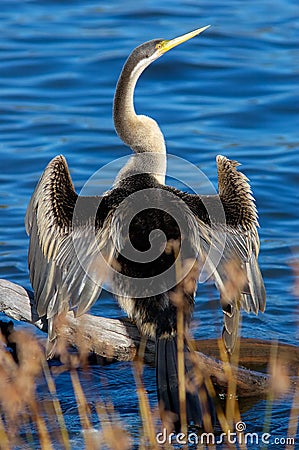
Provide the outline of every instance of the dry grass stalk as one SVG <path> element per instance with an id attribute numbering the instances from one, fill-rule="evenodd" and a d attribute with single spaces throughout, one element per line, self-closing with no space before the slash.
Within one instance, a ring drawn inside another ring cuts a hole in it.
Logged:
<path id="1" fill-rule="evenodd" d="M 292 406 L 290 414 L 288 430 L 288 436 L 291 437 L 296 437 L 297 430 L 298 428 L 299 414 L 299 384 L 297 383 L 296 389 L 294 394 Z M 295 448 L 295 441 L 293 445 L 289 445 L 288 450 L 296 449 Z M 299 378 L 299 370 L 298 372 L 298 380 Z"/>
<path id="2" fill-rule="evenodd" d="M 58 422 L 63 444 L 65 449 L 68 450 L 70 449 L 70 445 L 68 433 L 64 419 L 60 403 L 57 396 L 56 386 L 52 377 L 47 363 L 43 360 L 43 369 L 48 388 L 50 393 L 51 393 L 53 405 L 56 417 Z"/>
<path id="3" fill-rule="evenodd" d="M 196 353 L 192 353 L 192 360 L 196 369 L 197 377 L 201 378 L 204 376 L 205 385 L 210 396 L 214 401 L 216 412 L 216 416 L 222 431 L 227 434 L 232 430 L 232 426 L 229 425 L 227 416 L 222 407 L 219 401 L 214 387 L 210 377 L 206 376 L 203 368 L 198 359 Z M 213 432 L 213 427 L 211 417 L 204 415 L 204 428 L 206 432 Z M 190 339 L 188 341 L 189 348 L 195 348 Z M 228 362 L 227 355 L 225 351 L 225 359 L 226 363 Z M 222 345 L 222 350 L 224 350 L 224 346 L 222 340 L 220 346 Z M 226 371 L 226 376 L 231 376 L 231 372 L 227 373 Z M 230 448 L 237 448 L 232 444 L 230 444 Z M 210 446 L 211 450 L 213 450 L 214 446 Z M 237 421 L 235 417 L 232 418 L 235 419 L 235 423 Z M 228 398 L 226 394 L 226 402 Z"/>
<path id="4" fill-rule="evenodd" d="M 1 415 L 0 416 L 0 446 L 1 450 L 9 450 L 10 448 L 8 435 L 7 434 L 4 425 Z"/>
<path id="5" fill-rule="evenodd" d="M 181 426 L 181 430 L 183 434 L 187 435 L 187 424 L 186 401 L 186 384 L 185 367 L 184 344 L 185 327 L 184 326 L 184 311 L 182 301 L 178 303 L 179 305 L 177 311 L 177 342 L 178 364 L 178 382 L 179 398 L 180 408 Z M 182 292 L 176 294 L 183 297 Z"/>
<path id="6" fill-rule="evenodd" d="M 89 406 L 86 400 L 79 378 L 77 370 L 72 369 L 70 372 L 73 387 L 76 399 L 81 426 L 84 433 L 84 437 L 85 443 L 87 449 L 93 449 L 93 443 L 90 432 L 92 429 L 91 423 L 89 418 L 90 412 Z"/>
<path id="7" fill-rule="evenodd" d="M 33 413 L 33 417 L 35 422 L 37 426 L 41 448 L 41 449 L 46 450 L 54 450 L 54 448 L 52 445 L 51 441 L 46 425 L 44 418 L 42 417 L 40 408 L 38 407 L 38 403 L 34 400 L 33 400 L 30 406 Z"/>
<path id="8" fill-rule="evenodd" d="M 238 403 L 237 390 L 237 375 L 239 360 L 240 338 L 238 335 L 233 353 L 230 356 L 226 351 L 223 340 L 218 340 L 219 351 L 227 381 L 227 386 L 225 412 L 225 427 L 232 431 L 234 430 L 234 424 L 241 421 L 241 417 Z M 224 289 L 222 293 L 223 298 L 235 302 L 235 307 L 240 310 L 240 300 L 241 292 L 247 282 L 246 274 L 243 268 L 241 268 L 239 261 L 233 259 L 228 261 L 225 267 L 227 278 L 224 284 Z M 241 443 L 240 448 L 242 449 L 247 448 Z M 239 442 L 243 442 L 241 438 Z M 237 325 L 240 329 L 240 324 Z"/>
<path id="9" fill-rule="evenodd" d="M 113 405 L 106 405 L 103 403 L 97 403 L 96 408 L 98 416 L 102 426 L 102 431 L 98 433 L 95 442 L 95 448 L 101 448 L 101 446 L 108 446 L 109 449 L 114 450 L 129 450 L 132 448 L 131 444 L 131 438 L 124 428 L 122 426 L 119 421 L 115 419 L 116 418 L 111 415 L 115 416 Z"/>
<path id="10" fill-rule="evenodd" d="M 68 335 L 70 326 L 69 322 L 69 318 L 64 312 L 55 318 L 55 329 L 57 336 L 55 347 L 55 354 L 57 355 L 64 366 L 69 368 L 86 367 L 88 363 L 88 356 L 90 352 L 89 350 L 90 348 L 87 337 L 84 333 L 84 319 L 83 317 L 79 327 L 77 325 L 74 337 L 74 344 L 77 349 L 77 353 L 69 353 L 69 342 Z"/>
<path id="11" fill-rule="evenodd" d="M 186 398 L 186 387 L 185 364 L 184 345 L 185 347 L 185 318 L 184 303 L 183 286 L 179 282 L 172 300 L 177 305 L 177 348 L 178 370 L 178 388 L 180 409 L 181 431 L 186 437 L 187 434 L 187 421 Z M 173 247 L 173 251 L 175 259 L 176 280 L 181 280 L 182 274 L 182 264 L 179 252 L 179 242 L 174 240 Z"/>
<path id="12" fill-rule="evenodd" d="M 293 270 L 295 281 L 294 280 L 293 292 L 295 296 L 299 297 L 299 261 L 292 261 L 291 265 Z"/>
<path id="13" fill-rule="evenodd" d="M 138 357 L 134 364 L 134 375 L 139 403 L 139 407 L 143 426 L 143 430 L 145 434 L 146 438 L 150 445 L 152 449 L 157 449 L 157 443 L 155 437 L 155 429 L 153 419 L 153 415 L 151 411 L 147 394 L 143 382 L 142 377 L 143 367 L 144 353 L 146 345 L 146 339 L 147 338 L 143 337 L 140 345 L 138 353 Z"/>
<path id="14" fill-rule="evenodd" d="M 227 276 L 224 284 L 224 288 L 222 294 L 224 298 L 228 300 L 237 299 L 240 297 L 240 293 L 246 285 L 248 281 L 245 271 L 240 265 L 240 261 L 233 259 L 227 262 L 224 269 Z"/>
<path id="15" fill-rule="evenodd" d="M 36 340 L 31 334 L 24 331 L 14 331 L 10 333 L 8 338 L 1 334 L 0 355 L 0 409 L 5 419 L 6 433 L 9 443 L 13 441 L 17 434 L 17 432 L 22 421 L 23 414 L 29 410 L 35 415 L 37 406 L 35 398 L 35 385 L 37 377 L 40 375 L 42 367 L 43 352 Z M 17 351 L 15 361 L 13 354 L 7 351 L 6 343 L 9 338 L 9 344 L 16 346 Z M 47 431 L 43 429 L 41 423 L 36 424 L 41 426 L 42 434 L 42 439 L 46 440 Z M 3 437 L 3 442 L 5 442 L 5 436 L 2 431 Z M 30 347 L 30 352 L 27 351 Z"/>
<path id="16" fill-rule="evenodd" d="M 271 377 L 271 382 L 270 389 L 272 393 L 273 398 L 278 398 L 287 394 L 290 390 L 291 385 L 290 382 L 290 378 L 286 366 L 280 358 L 276 354 L 276 357 L 271 359 L 269 365 L 269 373 Z"/>
<path id="17" fill-rule="evenodd" d="M 265 416 L 263 431 L 263 433 L 269 433 L 272 413 L 273 402 L 274 398 L 274 394 L 271 389 L 270 389 L 268 393 L 267 398 Z M 269 364 L 271 364 L 271 359 L 276 358 L 277 352 L 277 343 L 278 342 L 274 343 L 271 349 L 270 359 Z"/>
<path id="18" fill-rule="evenodd" d="M 297 383 L 296 386 L 293 398 L 292 406 L 290 414 L 288 430 L 288 436 L 295 438 L 297 431 L 298 427 L 299 415 L 299 383 Z M 295 277 L 294 289 L 293 290 L 295 296 L 299 297 L 299 263 L 297 260 L 293 265 L 294 269 Z M 294 444 L 288 446 L 288 450 L 292 450 L 295 449 L 295 441 Z M 298 371 L 297 376 L 299 380 L 299 369 Z"/>

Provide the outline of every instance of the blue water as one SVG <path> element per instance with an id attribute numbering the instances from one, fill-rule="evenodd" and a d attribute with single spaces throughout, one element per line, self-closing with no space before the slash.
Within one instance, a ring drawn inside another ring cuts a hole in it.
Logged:
<path id="1" fill-rule="evenodd" d="M 112 161 L 129 153 L 115 134 L 111 115 L 114 90 L 122 66 L 131 49 L 147 40 L 158 37 L 167 39 L 208 24 L 213 25 L 204 34 L 177 48 L 152 65 L 142 76 L 136 92 L 136 109 L 151 116 L 158 121 L 166 138 L 168 152 L 197 165 L 216 186 L 217 181 L 215 158 L 218 153 L 242 162 L 242 169 L 250 179 L 259 212 L 261 245 L 260 262 L 267 291 L 267 309 L 264 315 L 243 317 L 242 332 L 244 336 L 275 340 L 291 344 L 298 344 L 298 299 L 294 293 L 293 263 L 298 259 L 299 178 L 298 99 L 298 6 L 296 0 L 210 1 L 109 1 L 28 1 L 2 0 L 0 15 L 0 158 L 2 166 L 0 176 L 0 276 L 29 288 L 27 261 L 28 240 L 24 227 L 25 211 L 36 182 L 50 159 L 61 152 L 66 156 L 77 192 L 95 171 Z M 108 395 L 132 435 L 137 436 L 140 422 L 131 364 L 120 363 L 93 370 L 94 384 L 92 396 L 95 402 L 100 389 L 98 384 L 105 376 L 109 381 Z M 193 331 L 196 338 L 220 336 L 222 325 L 217 293 L 211 285 L 200 285 L 198 291 Z M 60 376 L 58 384 L 74 445 L 80 445 L 82 438 L 73 395 L 67 377 Z M 286 436 L 291 399 L 274 402 L 271 429 L 273 435 Z M 123 314 L 107 293 L 93 308 L 94 314 L 118 317 Z M 265 402 L 260 402 L 241 416 L 251 431 L 264 420 Z M 145 381 L 153 406 L 156 402 L 154 369 L 147 368 Z M 111 170 L 103 181 L 104 185 L 112 181 L 116 174 Z M 176 172 L 176 177 L 188 178 L 189 174 Z"/>

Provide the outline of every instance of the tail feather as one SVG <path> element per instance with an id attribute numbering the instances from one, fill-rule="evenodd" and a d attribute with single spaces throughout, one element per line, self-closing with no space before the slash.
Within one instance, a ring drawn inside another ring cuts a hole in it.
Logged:
<path id="1" fill-rule="evenodd" d="M 178 376 L 177 353 L 177 342 L 176 337 L 169 337 L 167 338 L 158 338 L 156 345 L 156 371 L 158 399 L 161 411 L 163 417 L 163 412 L 169 412 L 174 414 L 174 430 L 179 431 L 181 427 L 179 394 L 178 389 Z M 184 355 L 185 353 L 185 373 L 192 382 L 195 389 L 191 392 L 187 390 L 186 395 L 186 406 L 187 422 L 199 426 L 203 426 L 203 414 L 209 412 L 214 422 L 214 408 L 204 383 L 200 384 L 194 380 L 192 374 L 194 371 L 194 365 L 188 356 L 190 352 L 185 344 Z"/>
<path id="2" fill-rule="evenodd" d="M 177 384 L 177 363 L 175 353 L 176 349 L 176 345 L 169 345 L 168 339 L 159 339 L 157 343 L 157 356 L 156 371 L 158 394 L 158 401 L 162 400 L 164 410 L 167 411 L 175 412 L 179 411 L 179 400 L 177 392 L 176 394 Z"/>

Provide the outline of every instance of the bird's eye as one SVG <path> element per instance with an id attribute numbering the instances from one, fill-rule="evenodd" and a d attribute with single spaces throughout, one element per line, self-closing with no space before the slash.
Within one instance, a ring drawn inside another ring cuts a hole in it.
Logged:
<path id="1" fill-rule="evenodd" d="M 162 44 L 161 43 L 157 43 L 159 44 L 156 44 L 156 48 L 157 50 L 162 48 Z"/>

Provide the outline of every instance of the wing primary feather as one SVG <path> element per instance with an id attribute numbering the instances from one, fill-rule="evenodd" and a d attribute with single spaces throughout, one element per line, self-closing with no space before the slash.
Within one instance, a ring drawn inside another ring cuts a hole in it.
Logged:
<path id="1" fill-rule="evenodd" d="M 25 219 L 26 230 L 30 237 L 29 251 L 28 258 L 31 283 L 34 290 L 38 314 L 48 318 L 49 338 L 52 342 L 55 337 L 55 316 L 68 309 L 73 304 L 79 312 L 85 312 L 98 297 L 102 287 L 91 280 L 86 273 L 86 260 L 90 266 L 98 264 L 99 260 L 96 249 L 97 245 L 85 246 L 85 236 L 97 235 L 98 212 L 97 208 L 101 201 L 101 197 L 82 199 L 76 195 L 65 158 L 60 155 L 52 159 L 47 166 L 38 183 L 29 202 Z M 80 209 L 78 215 L 74 216 L 78 198 L 80 198 Z M 101 271 L 100 266 L 96 271 Z"/>
<path id="2" fill-rule="evenodd" d="M 259 310 L 263 312 L 265 308 L 266 296 L 264 284 L 257 260 L 259 251 L 259 239 L 257 231 L 258 223 L 257 210 L 248 179 L 243 173 L 237 170 L 239 163 L 220 155 L 216 157 L 218 172 L 218 191 L 225 213 L 226 222 L 225 226 L 215 223 L 215 233 L 223 237 L 222 242 L 224 242 L 223 253 L 214 275 L 218 288 L 221 294 L 221 303 L 223 307 L 223 339 L 229 353 L 233 352 L 238 332 L 239 324 L 240 306 L 246 311 L 257 314 Z M 237 268 L 237 272 L 231 269 L 231 261 Z M 232 284 L 235 288 L 231 290 Z"/>

